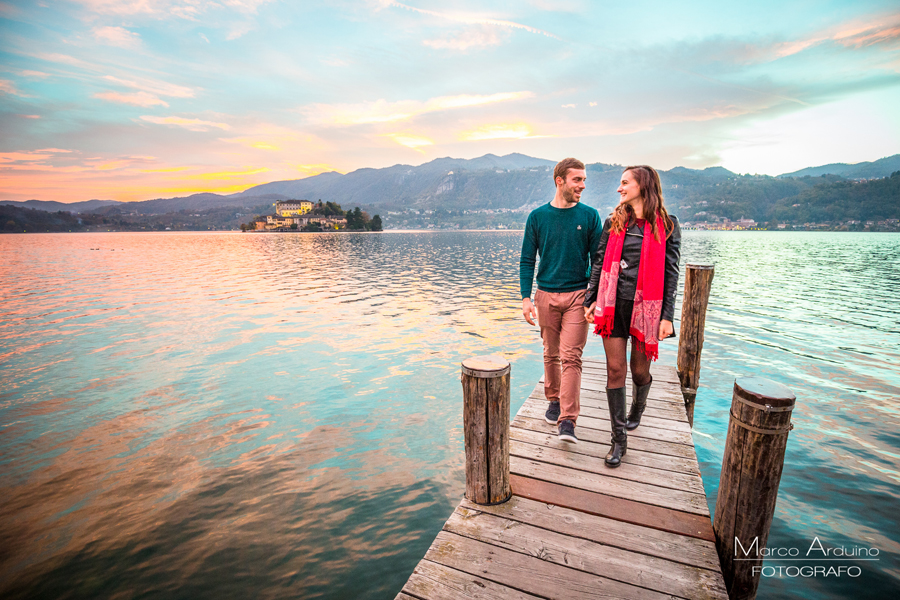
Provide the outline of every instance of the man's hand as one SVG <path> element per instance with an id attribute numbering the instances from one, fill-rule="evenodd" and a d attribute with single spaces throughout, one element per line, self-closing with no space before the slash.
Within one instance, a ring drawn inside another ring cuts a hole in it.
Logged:
<path id="1" fill-rule="evenodd" d="M 522 303 L 522 312 L 525 319 L 530 325 L 535 325 L 534 319 L 538 316 L 535 308 L 530 298 L 523 298 Z"/>
<path id="2" fill-rule="evenodd" d="M 661 320 L 660 322 L 658 340 L 663 340 L 673 335 L 674 335 L 674 329 L 672 321 L 666 320 Z"/>
<path id="3" fill-rule="evenodd" d="M 594 314 L 596 306 L 596 301 L 588 307 L 584 307 L 585 315 L 585 319 L 587 322 L 592 324 L 594 321 Z"/>

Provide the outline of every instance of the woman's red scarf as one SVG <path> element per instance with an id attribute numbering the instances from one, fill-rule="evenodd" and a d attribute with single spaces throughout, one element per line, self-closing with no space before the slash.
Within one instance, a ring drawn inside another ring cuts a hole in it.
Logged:
<path id="1" fill-rule="evenodd" d="M 642 246 L 632 315 L 629 332 L 633 337 L 636 346 L 652 361 L 658 358 L 658 337 L 664 288 L 666 241 L 663 219 L 657 215 L 656 226 L 660 239 L 654 238 L 649 221 L 644 221 Z M 608 338 L 613 328 L 618 278 L 620 270 L 620 261 L 625 238 L 625 230 L 618 233 L 611 233 L 606 247 L 598 290 L 598 295 L 594 319 L 596 325 L 595 333 Z"/>

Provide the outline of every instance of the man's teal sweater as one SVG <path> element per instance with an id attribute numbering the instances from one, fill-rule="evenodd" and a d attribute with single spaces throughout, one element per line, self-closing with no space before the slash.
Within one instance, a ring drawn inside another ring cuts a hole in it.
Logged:
<path id="1" fill-rule="evenodd" d="M 548 292 L 568 292 L 585 289 L 589 281 L 591 265 L 602 233 L 602 222 L 596 210 L 580 203 L 566 209 L 555 208 L 549 203 L 531 212 L 526 223 L 520 262 L 520 289 L 522 298 L 531 297 L 536 255 L 540 255 L 537 277 L 538 289 Z"/>

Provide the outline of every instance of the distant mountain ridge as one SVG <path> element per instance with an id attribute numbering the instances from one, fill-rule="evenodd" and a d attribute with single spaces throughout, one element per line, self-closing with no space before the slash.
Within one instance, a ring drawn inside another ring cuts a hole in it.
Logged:
<path id="1" fill-rule="evenodd" d="M 900 170 L 900 153 L 874 161 L 853 164 L 841 163 L 836 163 L 814 167 L 805 168 L 794 172 L 778 175 L 777 178 L 785 178 L 789 177 L 796 178 L 808 176 L 815 177 L 826 175 L 837 175 L 849 179 L 860 179 L 881 178 L 889 176 L 894 172 Z"/>
<path id="2" fill-rule="evenodd" d="M 32 200 L 23 201 L 0 201 L 0 205 L 8 205 L 41 210 L 48 212 L 66 211 L 75 213 L 88 212 L 102 207 L 121 204 L 122 202 L 111 200 L 99 200 L 95 199 L 86 201 L 71 203 L 65 203 L 53 201 Z"/>
<path id="3" fill-rule="evenodd" d="M 517 154 L 502 156 L 488 154 L 474 159 L 439 158 L 418 166 L 400 165 L 377 169 L 364 167 L 346 174 L 327 172 L 301 179 L 271 182 L 254 186 L 236 194 L 197 193 L 186 197 L 166 198 L 124 203 L 106 200 L 95 200 L 69 204 L 34 200 L 0 203 L 55 212 L 60 210 L 105 215 L 158 215 L 179 212 L 198 212 L 233 208 L 235 214 L 272 214 L 274 201 L 286 199 L 304 199 L 336 202 L 346 208 L 358 206 L 374 214 L 414 210 L 470 211 L 475 210 L 529 210 L 552 199 L 555 189 L 552 177 L 554 161 Z M 680 167 L 660 172 L 667 206 L 684 221 L 749 218 L 759 221 L 770 218 L 775 205 L 808 192 L 813 188 L 847 181 L 846 177 L 878 179 L 900 170 L 900 154 L 869 163 L 824 165 L 774 177 L 736 174 L 722 167 L 711 167 L 700 170 Z M 603 163 L 587 164 L 588 184 L 581 201 L 607 215 L 619 200 L 616 191 L 623 166 Z M 791 202 L 787 209 L 793 209 L 798 202 Z"/>

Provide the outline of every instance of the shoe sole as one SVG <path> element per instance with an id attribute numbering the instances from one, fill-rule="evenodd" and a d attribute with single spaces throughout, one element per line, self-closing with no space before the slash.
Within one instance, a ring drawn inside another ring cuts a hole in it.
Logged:
<path id="1" fill-rule="evenodd" d="M 606 463 L 605 461 L 605 465 L 609 468 L 616 468 L 620 466 L 621 464 L 621 462 L 614 464 Z"/>
<path id="2" fill-rule="evenodd" d="M 574 435 L 564 434 L 559 434 L 559 439 L 568 442 L 573 443 L 577 443 L 577 439 Z"/>
<path id="3" fill-rule="evenodd" d="M 558 424 L 558 420 L 552 420 L 548 418 L 545 415 L 545 421 L 549 424 L 553 425 L 557 425 Z"/>

